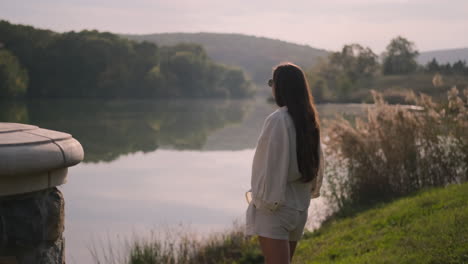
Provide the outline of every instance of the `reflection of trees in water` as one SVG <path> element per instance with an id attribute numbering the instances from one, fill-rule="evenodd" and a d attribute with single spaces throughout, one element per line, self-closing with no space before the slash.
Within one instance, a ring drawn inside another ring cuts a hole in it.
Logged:
<path id="1" fill-rule="evenodd" d="M 128 100 L 110 101 L 88 100 L 37 100 L 28 102 L 1 102 L 0 107 L 0 122 L 14 122 L 34 124 L 44 128 L 68 132 L 81 142 L 85 151 L 85 162 L 113 161 L 121 155 L 142 151 L 144 153 L 153 151 L 160 147 L 198 150 L 202 148 L 206 141 L 208 135 L 215 130 L 221 128 L 230 123 L 241 122 L 247 110 L 251 106 L 251 101 L 241 100 L 172 100 L 164 101 Z"/>
<path id="2" fill-rule="evenodd" d="M 29 123 L 29 119 L 28 110 L 26 105 L 24 102 L 12 101 L 4 101 L 0 100 L 0 122 L 6 122 L 25 123 Z"/>
<path id="3" fill-rule="evenodd" d="M 91 100 L 35 100 L 28 102 L 0 102 L 0 122 L 10 122 L 29 123 L 45 128 L 67 132 L 71 134 L 81 142 L 85 150 L 85 162 L 111 161 L 123 155 L 140 151 L 145 152 L 150 152 L 162 147 L 181 150 L 185 149 L 196 150 L 237 150 L 249 148 L 254 148 L 264 120 L 276 108 L 272 105 L 264 104 L 264 101 L 246 100 L 219 100 L 215 99 L 207 100 L 190 99 L 186 100 L 115 100 L 111 101 Z M 365 108 L 369 105 L 349 104 L 326 104 L 317 106 L 322 122 L 326 119 L 335 119 L 338 113 L 343 115 L 353 122 L 355 116 L 365 115 Z M 241 125 L 229 126 L 229 124 L 242 123 Z M 321 123 L 326 129 L 326 122 Z"/>

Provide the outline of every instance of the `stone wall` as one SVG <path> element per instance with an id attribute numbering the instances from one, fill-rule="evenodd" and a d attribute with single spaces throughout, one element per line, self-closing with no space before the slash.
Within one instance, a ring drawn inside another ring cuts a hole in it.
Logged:
<path id="1" fill-rule="evenodd" d="M 19 264 L 52 264 L 65 263 L 64 251 L 65 251 L 64 239 L 62 235 L 64 228 L 64 200 L 61 192 L 55 187 L 43 190 L 24 194 L 4 196 L 0 196 L 0 264 L 18 263 Z"/>

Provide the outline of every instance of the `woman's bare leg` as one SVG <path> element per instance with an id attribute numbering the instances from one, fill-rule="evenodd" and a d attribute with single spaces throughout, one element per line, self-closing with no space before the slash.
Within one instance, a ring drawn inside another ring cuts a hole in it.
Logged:
<path id="1" fill-rule="evenodd" d="M 289 241 L 289 248 L 290 262 L 292 262 L 292 259 L 296 248 L 297 242 L 298 241 Z"/>
<path id="2" fill-rule="evenodd" d="M 290 252 L 288 240 L 284 240 L 268 238 L 259 236 L 259 240 L 262 252 L 265 258 L 265 264 L 290 264 L 290 259 L 289 252 Z"/>

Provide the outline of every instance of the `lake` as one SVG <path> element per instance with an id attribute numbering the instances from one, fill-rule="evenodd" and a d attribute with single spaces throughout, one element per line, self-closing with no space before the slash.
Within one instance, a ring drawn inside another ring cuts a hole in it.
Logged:
<path id="1" fill-rule="evenodd" d="M 234 221 L 243 222 L 247 205 L 244 195 L 250 184 L 250 170 L 256 142 L 266 116 L 275 110 L 276 106 L 267 103 L 265 99 L 259 97 L 254 99 L 232 100 L 171 100 L 41 100 L 0 102 L 0 122 L 15 122 L 33 124 L 44 128 L 67 132 L 81 142 L 85 151 L 85 161 L 69 169 L 68 183 L 59 187 L 65 198 L 65 234 L 67 263 L 92 263 L 90 249 L 111 246 L 118 250 L 125 241 L 140 237 L 149 237 L 151 233 L 172 228 L 188 228 L 202 235 L 224 230 L 232 226 Z M 353 116 L 363 114 L 367 105 L 351 104 L 342 105 L 326 104 L 317 106 L 322 119 L 329 119 L 340 113 Z M 308 228 L 317 228 L 327 212 L 322 198 L 312 200 L 309 215 Z"/>

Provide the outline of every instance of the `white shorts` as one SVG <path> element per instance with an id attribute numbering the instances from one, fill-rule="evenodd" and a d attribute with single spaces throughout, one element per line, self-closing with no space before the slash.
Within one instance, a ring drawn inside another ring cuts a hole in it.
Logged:
<path id="1" fill-rule="evenodd" d="M 301 240 L 308 215 L 308 210 L 301 211 L 285 206 L 280 206 L 277 210 L 272 211 L 265 209 L 256 208 L 254 204 L 250 202 L 246 212 L 246 235 L 258 235 L 264 237 L 292 241 L 296 241 Z"/>

